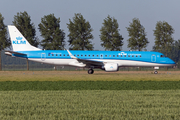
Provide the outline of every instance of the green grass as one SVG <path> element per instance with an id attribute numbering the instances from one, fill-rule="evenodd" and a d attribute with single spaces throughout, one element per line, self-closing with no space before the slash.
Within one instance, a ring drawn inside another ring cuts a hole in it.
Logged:
<path id="1" fill-rule="evenodd" d="M 180 89 L 180 81 L 25 81 L 19 82 L 11 81 L 7 81 L 5 82 L 0 82 L 0 91 L 18 91 L 31 90 L 35 91 L 54 90 L 175 90 Z"/>
<path id="2" fill-rule="evenodd" d="M 54 120 L 59 119 L 70 120 L 74 119 L 81 120 L 81 119 L 86 120 L 90 120 L 94 119 L 99 120 L 107 120 L 112 119 L 116 120 L 125 119 L 161 119 L 165 120 L 174 119 L 180 119 L 179 107 L 180 101 L 179 102 L 180 96 L 180 90 L 148 90 L 142 91 L 144 90 L 138 91 L 131 90 L 125 91 L 127 90 L 118 91 L 114 90 L 110 91 L 102 90 L 75 90 L 73 91 L 0 91 L 0 119 L 3 120 L 14 119 L 12 120 L 31 119 L 47 119 Z"/>
<path id="3" fill-rule="evenodd" d="M 114 120 L 127 119 L 180 119 L 180 107 L 179 109 L 180 101 L 180 76 L 179 72 L 163 72 L 157 75 L 152 74 L 149 72 L 129 72 L 131 73 L 123 72 L 112 73 L 100 72 L 96 72 L 92 75 L 88 75 L 87 72 L 82 71 L 78 72 L 67 72 L 45 71 L 41 72 L 37 71 L 36 72 L 30 71 L 9 71 L 5 72 L 3 70 L 0 74 L 0 120 L 12 120 L 31 119 L 46 119 L 55 120 L 59 119 L 66 120 L 73 119 L 82 120 L 90 120 L 94 119 L 103 120 L 116 119 Z"/>

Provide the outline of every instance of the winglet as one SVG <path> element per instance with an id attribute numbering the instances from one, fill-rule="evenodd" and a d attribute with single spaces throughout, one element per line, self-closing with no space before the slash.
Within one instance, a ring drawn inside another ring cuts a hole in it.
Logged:
<path id="1" fill-rule="evenodd" d="M 72 59 L 79 59 L 77 57 L 73 56 L 71 52 L 68 50 L 67 51 Z"/>

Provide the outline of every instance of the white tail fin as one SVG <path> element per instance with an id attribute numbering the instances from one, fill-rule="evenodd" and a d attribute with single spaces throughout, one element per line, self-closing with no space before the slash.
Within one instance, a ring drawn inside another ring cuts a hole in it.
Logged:
<path id="1" fill-rule="evenodd" d="M 13 51 L 29 51 L 42 50 L 40 49 L 35 47 L 29 44 L 29 43 L 20 32 L 16 27 L 12 25 L 8 25 L 9 35 L 10 33 L 11 42 L 13 49 Z"/>

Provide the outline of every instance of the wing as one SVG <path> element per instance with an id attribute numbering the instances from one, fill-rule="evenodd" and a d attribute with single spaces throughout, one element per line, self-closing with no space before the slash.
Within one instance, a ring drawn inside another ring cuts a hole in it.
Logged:
<path id="1" fill-rule="evenodd" d="M 86 64 L 86 66 L 100 66 L 104 65 L 103 61 L 92 60 L 86 59 L 81 59 L 74 56 L 73 56 L 69 50 L 67 50 L 67 51 L 72 59 L 75 59 L 80 63 Z"/>
<path id="2" fill-rule="evenodd" d="M 93 65 L 101 65 L 101 66 L 105 64 L 101 61 L 92 60 L 86 59 L 77 59 L 78 61 L 84 63 L 84 64 Z"/>

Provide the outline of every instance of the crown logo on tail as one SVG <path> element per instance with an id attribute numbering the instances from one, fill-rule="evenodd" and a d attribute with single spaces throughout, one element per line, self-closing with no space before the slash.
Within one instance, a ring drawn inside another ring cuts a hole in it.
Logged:
<path id="1" fill-rule="evenodd" d="M 18 36 L 20 37 L 16 37 L 17 40 L 22 40 L 22 37 Z"/>
<path id="2" fill-rule="evenodd" d="M 21 39 L 23 39 L 23 37 L 19 37 L 21 36 L 17 37 L 16 36 L 16 40 L 13 40 L 13 44 L 26 44 L 26 41 Z"/>

